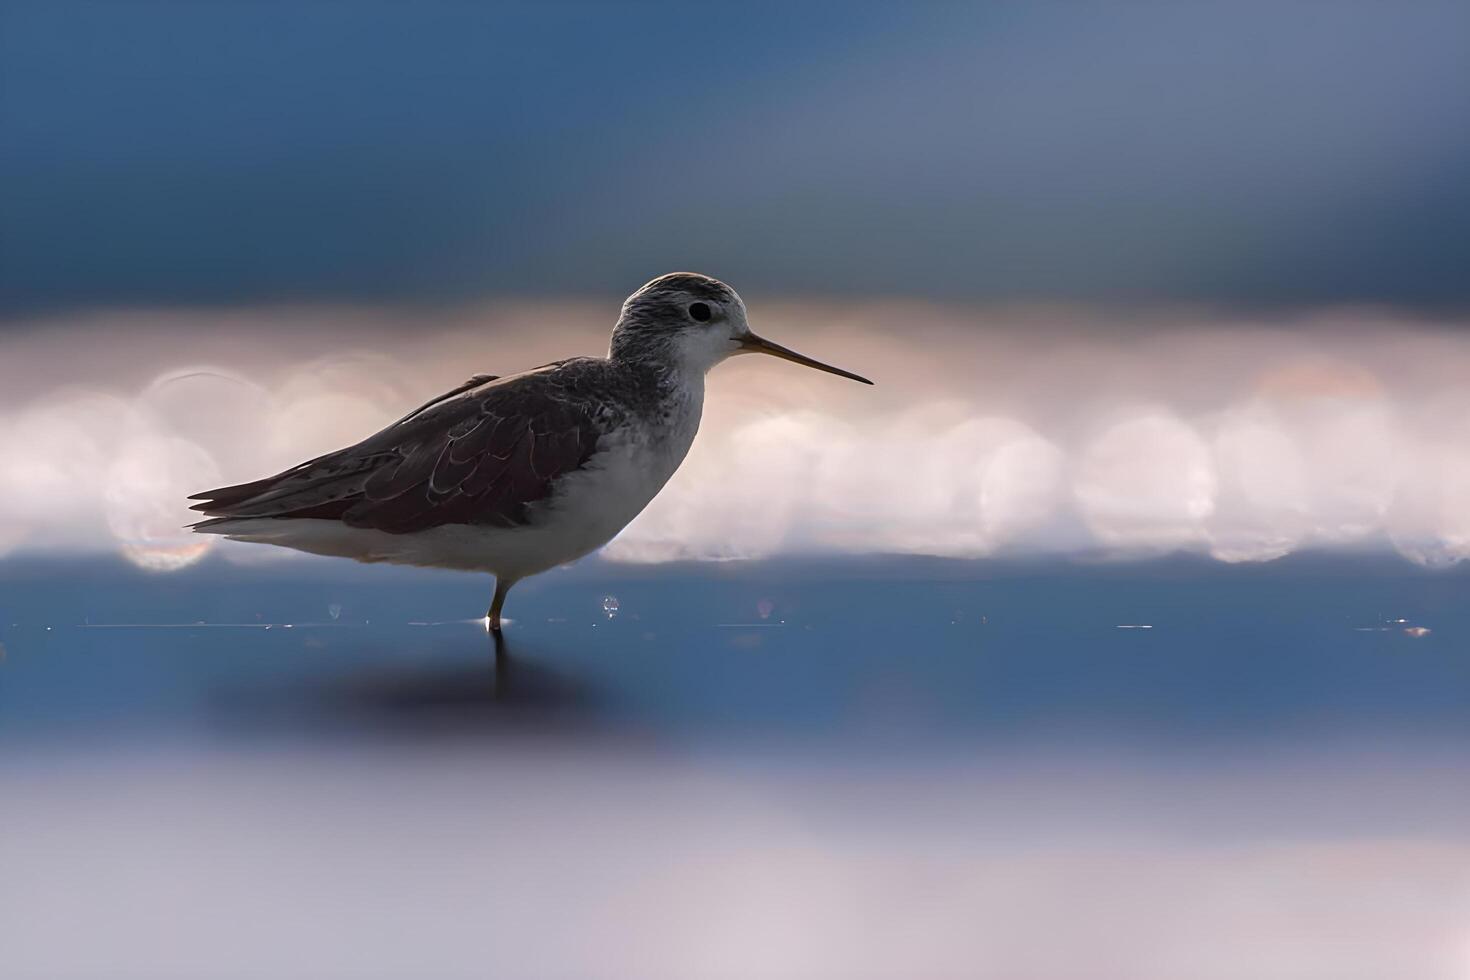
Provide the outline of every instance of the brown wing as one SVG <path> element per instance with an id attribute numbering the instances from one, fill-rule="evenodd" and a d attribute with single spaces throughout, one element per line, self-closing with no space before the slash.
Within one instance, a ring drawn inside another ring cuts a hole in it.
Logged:
<path id="1" fill-rule="evenodd" d="M 214 519 L 194 525 L 199 530 L 224 521 L 248 518 L 320 518 L 393 533 L 408 533 L 448 524 L 473 524 L 512 527 L 529 523 L 529 506 L 550 496 L 555 480 L 584 466 L 596 451 L 607 407 L 589 389 L 590 365 L 563 362 L 498 381 L 460 398 L 462 386 L 353 447 L 323 456 L 266 479 L 191 496 L 204 502 L 193 507 Z"/>

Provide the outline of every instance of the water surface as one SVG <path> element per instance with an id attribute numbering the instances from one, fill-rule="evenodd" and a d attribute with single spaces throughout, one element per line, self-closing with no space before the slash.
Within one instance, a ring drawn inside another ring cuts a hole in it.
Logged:
<path id="1" fill-rule="evenodd" d="M 9 831 L 0 839 L 0 914 L 17 928 L 0 952 L 4 976 L 526 976 L 1465 977 L 1470 970 L 1470 836 L 1464 829 L 1470 735 L 1469 578 L 1368 558 L 1304 556 L 1265 566 L 1226 566 L 1184 559 L 1131 564 L 960 563 L 906 560 L 631 567 L 592 562 L 520 585 L 499 657 L 476 615 L 489 597 L 481 578 L 310 561 L 243 567 L 213 561 L 181 575 L 150 575 L 104 561 L 10 561 L 0 567 L 0 783 Z"/>

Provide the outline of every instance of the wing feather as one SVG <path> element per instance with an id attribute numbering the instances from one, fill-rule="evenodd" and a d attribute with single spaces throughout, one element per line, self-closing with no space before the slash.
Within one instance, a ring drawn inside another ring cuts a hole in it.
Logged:
<path id="1" fill-rule="evenodd" d="M 531 506 L 552 496 L 558 479 L 584 466 L 595 453 L 604 425 L 615 416 L 610 400 L 587 396 L 605 362 L 580 359 L 485 383 L 468 393 L 463 385 L 355 446 L 310 461 L 266 479 L 196 495 L 202 502 L 194 507 L 213 519 L 317 517 L 393 533 L 408 533 L 446 524 L 482 524 L 512 528 L 532 521 Z"/>

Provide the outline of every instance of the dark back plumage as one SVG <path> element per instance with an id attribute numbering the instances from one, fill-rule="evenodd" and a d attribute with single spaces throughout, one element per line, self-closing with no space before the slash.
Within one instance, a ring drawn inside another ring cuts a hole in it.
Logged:
<path id="1" fill-rule="evenodd" d="M 195 508 L 212 518 L 194 526 L 202 530 L 232 520 L 255 518 L 310 518 L 336 520 L 353 527 L 404 534 L 450 524 L 520 527 L 535 520 L 535 505 L 552 496 L 556 480 L 586 465 L 596 452 L 600 438 L 626 415 L 627 407 L 615 395 L 608 361 L 582 358 L 559 362 L 504 379 L 473 379 L 354 446 L 313 459 L 269 478 L 194 495 Z"/>

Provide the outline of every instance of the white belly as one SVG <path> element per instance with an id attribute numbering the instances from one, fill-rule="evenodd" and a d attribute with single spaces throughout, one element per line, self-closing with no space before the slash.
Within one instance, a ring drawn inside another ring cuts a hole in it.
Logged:
<path id="1" fill-rule="evenodd" d="M 650 503 L 677 469 L 690 447 L 699 420 L 695 417 L 686 431 L 674 431 L 652 443 L 629 439 L 615 443 L 590 461 L 588 466 L 562 479 L 555 495 L 546 505 L 539 507 L 531 525 L 503 532 L 506 536 L 486 545 L 499 553 L 494 559 L 502 568 L 495 573 L 519 578 L 573 561 L 607 544 Z"/>

